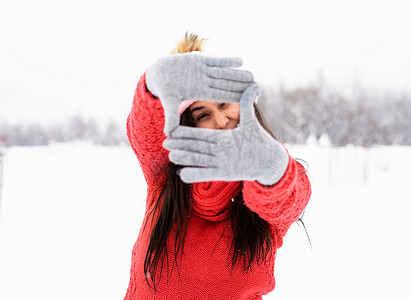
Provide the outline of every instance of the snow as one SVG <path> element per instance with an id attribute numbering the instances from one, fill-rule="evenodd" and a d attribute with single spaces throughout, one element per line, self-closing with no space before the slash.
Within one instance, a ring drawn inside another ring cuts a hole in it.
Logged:
<path id="1" fill-rule="evenodd" d="M 131 253 L 142 220 L 146 185 L 137 160 L 129 147 L 106 147 L 83 144 L 57 144 L 43 147 L 11 147 L 4 158 L 3 185 L 0 203 L 0 299 L 123 299 L 128 285 Z M 333 148 L 312 143 L 305 146 L 288 146 L 291 155 L 307 162 L 313 189 L 312 198 L 303 217 L 312 245 L 312 250 L 303 228 L 294 223 L 286 237 L 284 245 L 277 253 L 275 273 L 277 283 L 275 290 L 263 299 L 410 299 L 411 293 L 408 277 L 411 261 L 408 255 L 411 251 L 411 191 L 409 171 L 411 167 L 411 147 L 381 147 L 363 148 L 355 147 Z"/>

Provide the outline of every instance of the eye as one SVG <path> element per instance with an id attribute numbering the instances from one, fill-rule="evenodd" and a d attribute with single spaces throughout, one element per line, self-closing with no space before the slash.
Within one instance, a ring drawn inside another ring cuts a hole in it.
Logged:
<path id="1" fill-rule="evenodd" d="M 224 107 L 226 103 L 220 103 L 219 107 L 222 108 Z"/>
<path id="2" fill-rule="evenodd" d="M 197 121 L 201 120 L 202 119 L 207 116 L 209 115 L 206 113 L 204 113 L 202 114 L 197 117 Z"/>

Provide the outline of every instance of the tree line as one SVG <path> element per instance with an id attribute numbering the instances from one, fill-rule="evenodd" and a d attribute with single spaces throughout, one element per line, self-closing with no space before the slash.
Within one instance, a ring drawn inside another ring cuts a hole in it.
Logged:
<path id="1" fill-rule="evenodd" d="M 319 139 L 325 135 L 333 146 L 355 145 L 360 146 L 385 145 L 411 145 L 411 99 L 406 93 L 377 94 L 368 92 L 361 88 L 353 89 L 349 96 L 344 95 L 336 90 L 319 84 L 304 88 L 290 89 L 263 89 L 261 99 L 261 107 L 268 125 L 282 142 L 297 144 L 304 144 L 310 136 Z"/>
<path id="2" fill-rule="evenodd" d="M 405 94 L 396 94 L 374 95 L 359 88 L 349 96 L 344 95 L 340 92 L 323 84 L 318 84 L 306 87 L 289 89 L 279 88 L 263 88 L 261 96 L 258 103 L 269 126 L 282 143 L 304 144 L 309 137 L 319 138 L 326 136 L 333 146 L 342 146 L 350 144 L 360 146 L 383 145 L 411 145 L 411 98 Z M 125 121 L 121 124 L 111 121 L 104 125 L 100 124 L 93 119 L 79 116 L 74 116 L 59 124 L 41 125 L 35 122 L 27 124 L 10 124 L 0 120 L 0 143 L 7 146 L 20 145 L 46 145 L 53 142 L 63 142 L 86 141 L 101 145 L 127 145 L 127 140 L 125 126 Z"/>
<path id="3" fill-rule="evenodd" d="M 85 117 L 77 115 L 68 118 L 63 122 L 43 125 L 38 122 L 31 122 L 23 124 L 10 124 L 0 121 L 0 143 L 7 146 L 23 146 L 46 145 L 53 143 L 57 143 L 76 142 L 80 141 L 89 142 L 100 145 L 123 145 L 127 144 L 125 124 L 120 125 L 113 121 L 110 121 L 106 124 L 99 124 L 93 117 Z"/>

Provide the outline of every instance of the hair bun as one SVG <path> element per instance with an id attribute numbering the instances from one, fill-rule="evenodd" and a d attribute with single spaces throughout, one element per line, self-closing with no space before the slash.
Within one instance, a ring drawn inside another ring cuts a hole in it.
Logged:
<path id="1" fill-rule="evenodd" d="M 186 32 L 184 39 L 181 40 L 172 51 L 171 54 L 183 53 L 197 51 L 202 51 L 202 46 L 205 40 L 198 37 L 198 35 Z"/>

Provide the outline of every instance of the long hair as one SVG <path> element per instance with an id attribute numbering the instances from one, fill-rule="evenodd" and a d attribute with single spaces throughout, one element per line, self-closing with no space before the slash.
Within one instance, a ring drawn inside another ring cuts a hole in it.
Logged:
<path id="1" fill-rule="evenodd" d="M 170 162 L 166 180 L 158 194 L 156 202 L 146 222 L 145 227 L 150 220 L 152 226 L 149 243 L 144 263 L 144 271 L 147 283 L 156 290 L 156 286 L 160 280 L 163 268 L 167 267 L 167 274 L 170 275 L 175 265 L 178 272 L 178 253 L 183 250 L 185 236 L 192 208 L 190 204 L 190 185 L 183 182 L 177 174 L 183 166 L 176 165 Z M 235 198 L 230 208 L 228 228 L 233 234 L 229 255 L 231 256 L 231 268 L 233 269 L 242 262 L 240 266 L 244 271 L 251 270 L 254 263 L 261 264 L 271 253 L 273 247 L 271 233 L 268 223 L 244 204 L 241 191 Z M 173 266 L 169 265 L 167 241 L 171 234 L 174 239 L 174 251 Z M 194 122 L 188 109 L 181 116 L 180 125 L 193 126 Z M 275 138 L 267 126 L 257 106 L 255 105 L 256 116 L 262 126 Z"/>
<path id="2" fill-rule="evenodd" d="M 182 181 L 178 175 L 178 170 L 183 167 L 170 162 L 167 177 L 157 196 L 155 204 L 144 225 L 144 230 L 151 230 L 146 254 L 144 262 L 144 268 L 147 284 L 155 290 L 165 267 L 167 271 L 167 276 L 171 275 L 175 265 L 178 273 L 178 254 L 184 250 L 184 242 L 189 220 L 189 216 L 192 210 L 190 199 L 190 186 Z M 229 217 L 226 228 L 228 230 L 232 230 L 233 236 L 230 248 L 228 260 L 231 264 L 232 270 L 238 266 L 244 271 L 251 270 L 254 263 L 261 264 L 272 253 L 273 243 L 269 226 L 267 222 L 252 211 L 244 203 L 241 191 L 236 197 L 230 208 Z M 257 105 L 254 104 L 256 117 L 264 129 L 271 135 L 276 138 L 267 125 Z M 180 124 L 187 126 L 194 126 L 194 122 L 188 109 L 181 115 Z M 169 238 L 174 238 L 174 252 L 173 265 L 169 265 L 167 242 Z M 181 43 L 186 43 L 200 45 L 200 51 L 202 43 L 198 43 L 196 35 L 187 35 Z M 179 48 L 188 49 L 192 51 L 199 50 L 186 45 Z"/>

